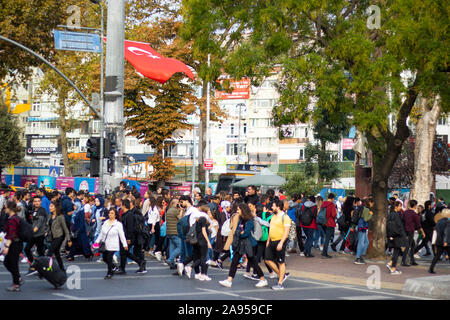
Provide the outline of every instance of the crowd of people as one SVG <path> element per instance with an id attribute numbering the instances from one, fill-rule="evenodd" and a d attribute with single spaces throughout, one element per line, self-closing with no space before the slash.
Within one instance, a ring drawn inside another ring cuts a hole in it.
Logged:
<path id="1" fill-rule="evenodd" d="M 19 291 L 23 280 L 19 272 L 19 260 L 31 264 L 27 275 L 36 273 L 32 266 L 35 256 L 54 256 L 61 270 L 65 269 L 62 255 L 68 262 L 82 256 L 91 261 L 96 257 L 107 264 L 106 281 L 117 275 L 126 274 L 126 267 L 130 262 L 138 265 L 137 274 L 147 273 L 145 252 L 165 264 L 177 275 L 191 277 L 194 269 L 194 279 L 201 281 L 212 281 L 207 272 L 209 267 L 223 268 L 224 261 L 230 259 L 228 277 L 218 283 L 225 287 L 231 287 L 238 268 L 245 269 L 244 277 L 256 281 L 257 288 L 269 286 L 262 267 L 267 268 L 267 277 L 276 280 L 273 290 L 282 290 L 289 274 L 286 270 L 286 255 L 295 252 L 306 258 L 314 257 L 312 248 L 319 249 L 323 259 L 330 259 L 329 248 L 334 251 L 355 255 L 355 264 L 366 264 L 364 259 L 369 245 L 368 229 L 373 217 L 373 201 L 371 197 L 361 199 L 352 195 L 337 198 L 332 192 L 324 199 L 319 195 L 294 194 L 289 201 L 281 190 L 276 193 L 272 188 L 263 194 L 254 186 L 249 186 L 244 195 L 238 192 L 213 194 L 209 187 L 203 195 L 197 187 L 192 198 L 190 194 L 172 196 L 167 189 L 160 188 L 155 192 L 147 191 L 143 198 L 135 188 L 129 188 L 124 180 L 109 196 L 94 195 L 68 187 L 63 194 L 56 191 L 49 193 L 43 188 L 37 189 L 34 198 L 28 190 L 16 191 L 13 197 L 8 189 L 0 197 L 0 232 L 4 232 L 5 246 L 2 259 L 7 270 L 13 275 L 13 285 L 6 290 Z M 449 228 L 450 212 L 441 198 L 435 208 L 429 200 L 422 207 L 414 200 L 408 201 L 408 210 L 395 198 L 390 198 L 386 227 L 386 252 L 393 257 L 386 265 L 392 275 L 401 273 L 397 266 L 397 260 L 402 254 L 402 266 L 416 265 L 417 253 L 423 248 L 431 255 L 428 244 L 432 243 L 434 258 L 428 271 L 434 273 L 435 266 L 443 254 L 449 256 Z M 24 220 L 33 227 L 33 239 L 24 243 L 19 234 L 20 225 Z M 417 246 L 415 240 L 415 230 L 420 233 Z M 339 236 L 335 239 L 335 228 L 339 229 Z"/>

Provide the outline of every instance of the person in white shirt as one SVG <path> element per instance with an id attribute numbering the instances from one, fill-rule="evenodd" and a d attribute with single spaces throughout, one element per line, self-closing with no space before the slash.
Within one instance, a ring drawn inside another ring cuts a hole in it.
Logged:
<path id="1" fill-rule="evenodd" d="M 148 212 L 148 218 L 147 222 L 153 239 L 155 237 L 154 245 L 155 245 L 154 255 L 151 251 L 150 254 L 155 256 L 158 261 L 161 261 L 162 257 L 162 252 L 158 251 L 159 245 L 161 241 L 160 231 L 160 227 L 161 216 L 160 212 L 162 209 L 162 203 L 163 197 L 154 198 L 156 197 L 150 197 L 150 206 Z"/>
<path id="2" fill-rule="evenodd" d="M 113 256 L 115 252 L 120 250 L 120 241 L 124 249 L 124 250 L 128 250 L 128 245 L 125 236 L 122 223 L 117 220 L 119 215 L 115 209 L 110 209 L 108 213 L 109 220 L 108 220 L 103 223 L 99 237 L 96 239 L 95 243 L 98 244 L 104 242 L 106 250 L 103 254 L 103 258 L 104 262 L 108 265 L 108 272 L 104 279 L 111 279 L 113 275 Z"/>

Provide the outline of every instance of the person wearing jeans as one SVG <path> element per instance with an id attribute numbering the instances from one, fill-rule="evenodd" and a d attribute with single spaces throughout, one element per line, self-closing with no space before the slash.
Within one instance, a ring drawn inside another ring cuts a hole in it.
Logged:
<path id="1" fill-rule="evenodd" d="M 34 209 L 32 215 L 33 239 L 27 243 L 24 250 L 28 259 L 30 264 L 32 264 L 34 260 L 34 257 L 31 251 L 32 247 L 36 245 L 38 254 L 40 256 L 44 256 L 45 250 L 44 242 L 45 238 L 45 234 L 47 227 L 47 218 L 48 214 L 46 213 L 45 209 L 41 207 L 41 200 L 38 196 L 33 199 L 33 203 Z M 31 266 L 27 275 L 35 274 L 37 271 Z"/>
<path id="2" fill-rule="evenodd" d="M 300 220 L 300 226 L 303 230 L 306 236 L 306 239 L 304 247 L 305 247 L 305 257 L 313 257 L 315 256 L 311 254 L 311 250 L 313 245 L 315 233 L 316 232 L 318 228 L 316 220 L 317 212 L 317 207 L 315 203 L 315 198 L 314 196 L 310 196 L 306 202 L 303 205 L 301 209 L 303 214 L 305 208 L 312 208 L 313 219 L 309 225 L 304 225 Z"/>
<path id="3" fill-rule="evenodd" d="M 183 213 L 179 207 L 179 203 L 178 199 L 173 198 L 169 203 L 167 207 L 166 218 L 166 235 L 168 243 L 169 250 L 169 254 L 167 262 L 171 270 L 172 269 L 176 269 L 175 259 L 180 253 L 182 249 L 182 239 L 178 235 L 177 226 L 178 220 L 182 217 Z"/>
<path id="4" fill-rule="evenodd" d="M 365 264 L 364 260 L 361 256 L 366 254 L 369 243 L 368 236 L 368 224 L 372 217 L 373 213 L 371 209 L 374 203 L 373 198 L 369 197 L 370 198 L 364 199 L 364 203 L 365 207 L 364 208 L 360 219 L 359 219 L 357 228 L 358 234 L 358 239 L 355 264 Z"/>
<path id="5" fill-rule="evenodd" d="M 334 231 L 336 226 L 335 220 L 337 215 L 337 211 L 334 202 L 335 195 L 331 192 L 328 196 L 327 201 L 323 202 L 321 209 L 326 207 L 326 214 L 327 222 L 324 227 L 325 236 L 325 240 L 323 249 L 322 253 L 322 257 L 327 258 L 332 258 L 328 253 L 328 247 L 331 240 L 334 235 Z"/>

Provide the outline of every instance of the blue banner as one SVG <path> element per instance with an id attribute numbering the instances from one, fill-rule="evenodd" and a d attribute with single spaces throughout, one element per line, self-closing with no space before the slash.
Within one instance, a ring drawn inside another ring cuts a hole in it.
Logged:
<path id="1" fill-rule="evenodd" d="M 90 193 L 94 193 L 95 191 L 96 178 L 85 178 L 75 177 L 74 189 L 77 191 L 78 191 L 82 190 L 87 191 Z"/>
<path id="2" fill-rule="evenodd" d="M 5 179 L 5 183 L 8 185 L 13 185 L 19 187 L 21 186 L 21 175 L 14 175 L 14 184 L 12 183 L 13 177 L 13 175 L 4 175 Z"/>
<path id="3" fill-rule="evenodd" d="M 37 187 L 41 187 L 42 181 L 43 183 L 45 188 L 55 189 L 56 183 L 56 179 L 55 177 L 47 176 L 39 176 L 38 181 Z"/>

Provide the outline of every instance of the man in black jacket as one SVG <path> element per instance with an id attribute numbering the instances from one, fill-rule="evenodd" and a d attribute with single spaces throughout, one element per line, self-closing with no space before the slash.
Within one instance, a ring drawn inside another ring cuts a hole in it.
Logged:
<path id="1" fill-rule="evenodd" d="M 245 203 L 249 203 L 250 202 L 255 203 L 259 202 L 259 198 L 257 194 L 257 190 L 256 186 L 252 185 L 250 185 L 247 190 L 248 194 L 245 196 L 244 201 Z"/>
<path id="2" fill-rule="evenodd" d="M 129 258 L 137 263 L 140 267 L 138 271 L 140 273 L 146 273 L 145 266 L 145 260 L 139 259 L 136 255 L 140 248 L 135 246 L 136 242 L 135 225 L 135 220 L 134 213 L 131 209 L 131 205 L 130 200 L 126 199 L 122 201 L 122 210 L 123 214 L 121 220 L 123 227 L 128 246 L 128 250 L 125 250 L 120 243 L 120 268 L 116 274 L 126 274 L 125 267 L 127 262 L 127 258 Z M 131 253 L 131 249 L 133 246 L 133 253 Z"/>

